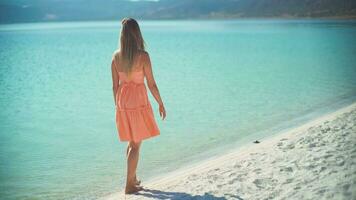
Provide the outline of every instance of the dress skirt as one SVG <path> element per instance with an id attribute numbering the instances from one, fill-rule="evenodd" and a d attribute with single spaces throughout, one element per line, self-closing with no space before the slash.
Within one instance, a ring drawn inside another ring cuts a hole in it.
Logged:
<path id="1" fill-rule="evenodd" d="M 151 105 L 148 98 L 147 93 L 146 87 L 144 83 L 124 82 L 119 90 L 117 94 L 116 119 L 116 123 L 119 137 L 120 141 L 131 141 L 136 142 L 156 136 L 160 134 L 160 131 L 156 123 Z"/>

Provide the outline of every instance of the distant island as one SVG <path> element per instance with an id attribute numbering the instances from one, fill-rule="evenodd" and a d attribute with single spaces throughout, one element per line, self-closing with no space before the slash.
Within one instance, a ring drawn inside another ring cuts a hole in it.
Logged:
<path id="1" fill-rule="evenodd" d="M 77 21 L 100 20 L 116 20 L 127 16 L 139 19 L 219 19 L 242 18 L 356 18 L 356 1 L 352 0 L 105 0 L 60 0 L 2 0 L 0 3 L 0 23 L 40 22 L 59 21 Z"/>

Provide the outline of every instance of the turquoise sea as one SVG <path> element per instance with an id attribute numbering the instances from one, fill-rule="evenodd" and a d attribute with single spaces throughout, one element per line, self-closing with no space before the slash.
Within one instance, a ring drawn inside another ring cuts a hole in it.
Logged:
<path id="1" fill-rule="evenodd" d="M 292 127 L 356 101 L 356 21 L 346 20 L 217 20 L 213 21 L 139 21 L 151 60 L 155 77 L 167 110 L 166 121 L 159 120 L 158 108 L 152 96 L 149 95 L 162 135 L 143 142 L 138 175 L 144 182 L 160 174 L 164 174 L 233 148 L 237 148 L 256 139 L 260 140 L 277 132 Z M 122 190 L 125 182 L 126 162 L 125 157 L 126 143 L 119 142 L 116 128 L 110 64 L 113 51 L 118 48 L 120 22 L 69 22 L 14 24 L 0 25 L 0 199 L 93 199 Z"/>

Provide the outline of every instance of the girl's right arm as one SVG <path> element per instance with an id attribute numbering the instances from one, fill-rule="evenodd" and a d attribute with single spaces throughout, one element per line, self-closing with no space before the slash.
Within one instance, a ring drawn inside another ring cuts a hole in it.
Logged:
<path id="1" fill-rule="evenodd" d="M 149 55 L 146 51 L 143 56 L 144 56 L 144 71 L 146 78 L 147 84 L 150 91 L 159 105 L 159 113 L 162 118 L 163 121 L 166 116 L 166 113 L 161 97 L 156 83 L 153 74 L 152 67 Z"/>

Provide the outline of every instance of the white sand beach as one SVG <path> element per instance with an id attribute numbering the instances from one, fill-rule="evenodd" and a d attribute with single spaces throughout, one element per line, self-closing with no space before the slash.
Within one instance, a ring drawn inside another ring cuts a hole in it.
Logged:
<path id="1" fill-rule="evenodd" d="M 262 140 L 258 144 L 252 143 L 220 157 L 204 161 L 196 165 L 147 182 L 143 181 L 145 190 L 133 195 L 124 195 L 123 191 L 103 198 L 108 200 L 121 199 L 169 199 L 173 200 L 206 199 L 213 200 L 238 199 L 251 200 L 274 199 L 325 199 L 336 200 L 343 199 L 347 200 L 356 199 L 356 103 L 332 113 L 321 117 L 296 128 L 283 132 Z"/>

